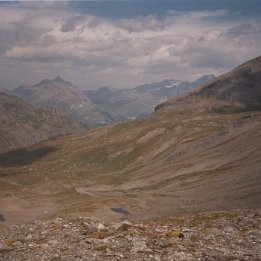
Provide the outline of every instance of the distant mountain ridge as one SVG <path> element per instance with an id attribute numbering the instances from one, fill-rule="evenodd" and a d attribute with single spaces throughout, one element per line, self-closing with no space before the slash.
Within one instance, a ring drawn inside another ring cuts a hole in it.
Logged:
<path id="1" fill-rule="evenodd" d="M 14 94 L 36 105 L 45 106 L 51 106 L 59 109 L 66 113 L 71 117 L 78 120 L 87 125 L 92 126 L 97 126 L 100 122 L 104 122 L 109 123 L 113 121 L 112 117 L 108 113 L 100 111 L 95 109 L 90 99 L 85 95 L 83 91 L 78 88 L 68 81 L 64 81 L 61 77 L 58 76 L 54 79 L 50 80 L 46 79 L 32 86 L 21 86 L 13 90 Z"/>
<path id="2" fill-rule="evenodd" d="M 249 110 L 261 110 L 261 56 L 260 56 L 237 67 L 233 70 L 214 79 L 212 81 L 202 85 L 196 90 L 188 94 L 170 100 L 156 106 L 156 110 L 162 109 L 180 111 L 180 110 L 195 111 L 213 111 L 227 113 L 244 111 Z"/>
<path id="3" fill-rule="evenodd" d="M 7 94 L 10 94 L 11 96 L 12 92 L 12 91 L 9 90 L 0 85 L 0 92 Z"/>
<path id="4" fill-rule="evenodd" d="M 0 92 L 0 123 L 1 121 L 0 130 L 0 152 L 6 151 L 29 145 L 44 140 L 59 136 L 74 134 L 84 130 L 84 127 L 79 123 L 71 119 L 61 112 L 53 108 L 38 108 L 15 96 Z"/>
<path id="5" fill-rule="evenodd" d="M 71 117 L 89 126 L 94 127 L 108 124 L 119 121 L 131 119 L 142 118 L 152 113 L 156 105 L 165 101 L 172 97 L 180 95 L 191 90 L 201 84 L 214 78 L 214 75 L 206 75 L 193 82 L 174 80 L 166 80 L 159 82 L 141 85 L 132 89 L 118 89 L 107 87 L 102 87 L 96 90 L 84 91 L 78 88 L 68 81 L 63 80 L 59 75 L 53 80 L 46 79 L 32 86 L 26 86 L 22 85 L 12 91 L 12 93 L 35 105 L 42 106 L 51 106 L 63 111 Z"/>
<path id="6" fill-rule="evenodd" d="M 139 86 L 132 89 L 118 89 L 107 87 L 102 87 L 97 90 L 85 91 L 86 95 L 90 98 L 94 105 L 101 110 L 104 110 L 108 112 L 117 120 L 123 120 L 130 119 L 141 118 L 152 113 L 156 105 L 173 97 L 180 95 L 193 89 L 197 86 L 208 81 L 213 79 L 215 75 L 206 75 L 193 82 L 176 80 L 165 80 L 160 82 L 156 82 Z"/>

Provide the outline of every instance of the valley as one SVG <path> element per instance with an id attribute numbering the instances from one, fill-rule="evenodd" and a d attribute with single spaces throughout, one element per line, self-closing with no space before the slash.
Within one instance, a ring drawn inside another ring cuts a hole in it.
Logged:
<path id="1" fill-rule="evenodd" d="M 57 138 L 41 142 L 26 148 L 0 153 L 0 178 L 1 214 L 5 221 L 1 225 L 17 224 L 31 221 L 59 216 L 90 215 L 105 221 L 115 221 L 123 219 L 138 220 L 209 211 L 260 207 L 261 133 L 261 112 L 252 108 L 254 103 L 257 109 L 260 104 L 260 57 L 258 57 L 192 92 L 157 106 L 155 112 L 144 119 L 112 124 L 70 136 Z M 243 96 L 246 84 L 251 87 L 251 95 Z M 229 112 L 222 109 L 229 103 L 236 108 Z M 194 109 L 193 101 L 198 99 L 202 102 Z M 224 99 L 215 99 L 217 94 Z M 223 93 L 229 93 L 224 97 Z"/>
<path id="2" fill-rule="evenodd" d="M 63 1 L 23 1 L 0 1 L 0 261 L 220 261 L 261 261 L 261 53 L 261 2 L 257 0 L 213 1 L 209 0 L 125 1 Z"/>
<path id="3" fill-rule="evenodd" d="M 147 219 L 152 217 L 175 215 L 193 212 L 246 207 L 259 207 L 260 201 L 260 184 L 259 180 L 260 168 L 260 128 L 261 116 L 259 112 L 250 112 L 233 115 L 206 114 L 180 115 L 171 113 L 162 117 L 159 112 L 145 120 L 118 124 L 91 131 L 84 134 L 67 138 L 60 138 L 35 145 L 27 149 L 25 153 L 6 152 L 0 155 L 1 188 L 1 210 L 6 219 L 5 224 L 30 221 L 36 217 L 41 218 L 59 215 L 75 214 L 90 215 L 107 220 L 119 220 L 126 217 L 131 220 Z M 116 213 L 111 208 L 123 208 L 128 214 Z M 46 154 L 35 158 L 36 152 L 46 148 Z M 21 208 L 21 216 L 16 214 L 15 207 Z"/>

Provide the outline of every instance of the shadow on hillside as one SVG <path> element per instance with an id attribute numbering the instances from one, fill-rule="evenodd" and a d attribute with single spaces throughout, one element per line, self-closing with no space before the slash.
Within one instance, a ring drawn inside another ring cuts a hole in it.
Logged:
<path id="1" fill-rule="evenodd" d="M 0 166 L 3 167 L 17 167 L 27 165 L 32 163 L 42 158 L 55 151 L 56 150 L 54 147 L 44 146 L 39 148 L 33 149 L 28 149 L 24 148 L 8 152 L 2 153 L 0 153 Z"/>
<path id="2" fill-rule="evenodd" d="M 1 222 L 5 221 L 5 217 L 0 213 L 0 221 L 3 221 Z"/>

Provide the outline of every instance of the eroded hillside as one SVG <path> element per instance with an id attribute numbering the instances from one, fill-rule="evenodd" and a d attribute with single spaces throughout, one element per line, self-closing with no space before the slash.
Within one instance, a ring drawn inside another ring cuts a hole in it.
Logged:
<path id="1" fill-rule="evenodd" d="M 78 122 L 71 119 L 66 115 L 60 111 L 53 108 L 40 108 L 32 105 L 17 97 L 6 93 L 0 92 L 0 123 L 1 121 L 0 130 L 0 152 L 7 151 L 30 145 L 37 142 L 60 136 L 78 133 L 86 129 L 83 125 Z"/>
<path id="2" fill-rule="evenodd" d="M 75 136 L 53 140 L 33 146 L 23 151 L 14 151 L 0 155 L 1 177 L 1 209 L 7 221 L 13 222 L 24 221 L 35 217 L 80 212 L 85 212 L 105 219 L 118 219 L 126 215 L 130 219 L 137 219 L 161 215 L 169 215 L 187 212 L 228 208 L 249 207 L 258 207 L 260 203 L 260 151 L 261 116 L 259 112 L 234 114 L 203 114 L 185 115 L 173 114 L 155 115 L 145 120 L 113 125 L 86 133 L 80 136 Z M 18 219 L 13 209 L 21 212 Z M 118 213 L 113 208 L 119 209 Z"/>

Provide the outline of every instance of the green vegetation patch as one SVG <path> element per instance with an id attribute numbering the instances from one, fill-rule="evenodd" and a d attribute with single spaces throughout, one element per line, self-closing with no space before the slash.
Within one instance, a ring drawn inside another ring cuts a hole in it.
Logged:
<path id="1" fill-rule="evenodd" d="M 45 157 L 54 152 L 56 149 L 55 147 L 45 146 L 40 146 L 42 147 L 34 148 L 24 148 L 8 152 L 2 153 L 0 155 L 0 167 L 16 167 L 20 166 L 29 165 L 36 161 L 40 160 L 40 159 Z"/>

